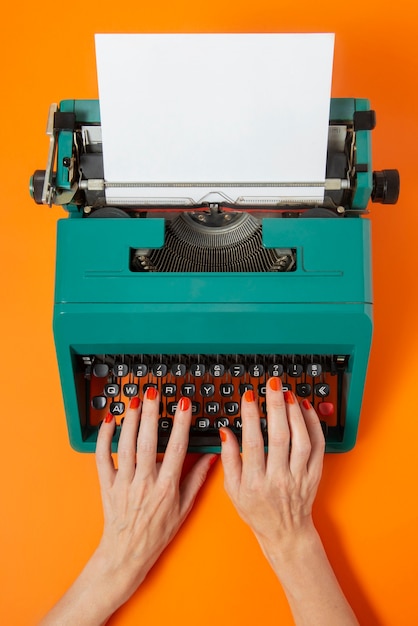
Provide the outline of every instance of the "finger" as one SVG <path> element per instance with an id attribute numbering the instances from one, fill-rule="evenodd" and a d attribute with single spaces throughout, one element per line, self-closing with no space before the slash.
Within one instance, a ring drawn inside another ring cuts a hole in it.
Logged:
<path id="1" fill-rule="evenodd" d="M 137 396 L 130 399 L 130 404 L 125 415 L 118 445 L 118 480 L 125 480 L 132 481 L 135 472 L 136 460 L 136 443 L 141 409 L 139 397 Z"/>
<path id="2" fill-rule="evenodd" d="M 190 398 L 186 397 L 180 397 L 174 417 L 172 429 L 160 471 L 159 476 L 162 480 L 169 479 L 178 482 L 180 478 L 182 468 L 188 446 L 192 411 L 191 402 Z"/>
<path id="3" fill-rule="evenodd" d="M 289 463 L 290 470 L 293 476 L 296 476 L 307 471 L 307 467 L 311 452 L 311 443 L 304 419 L 299 405 L 296 401 L 295 395 L 292 392 L 288 391 L 284 393 L 291 438 L 291 445 Z"/>
<path id="4" fill-rule="evenodd" d="M 325 450 L 325 439 L 318 415 L 310 402 L 306 399 L 304 399 L 301 404 L 302 414 L 304 418 L 311 445 L 311 452 L 308 464 L 308 472 L 314 474 L 319 479 L 322 473 L 322 469 Z"/>
<path id="5" fill-rule="evenodd" d="M 180 491 L 180 515 L 181 519 L 185 518 L 191 509 L 198 493 L 206 480 L 210 469 L 212 467 L 219 457 L 217 454 L 205 454 L 199 459 L 185 477 L 181 484 Z"/>
<path id="6" fill-rule="evenodd" d="M 158 438 L 158 424 L 160 400 L 158 390 L 152 386 L 147 388 L 143 401 L 141 415 L 141 421 L 136 446 L 136 453 L 137 463 L 136 474 L 141 479 L 151 474 L 155 476 L 157 471 L 156 466 Z"/>
<path id="7" fill-rule="evenodd" d="M 97 440 L 95 456 L 99 479 L 99 482 L 102 489 L 106 489 L 112 486 L 115 478 L 116 472 L 111 454 L 111 445 L 115 427 L 115 419 L 109 412 L 99 430 Z"/>
<path id="8" fill-rule="evenodd" d="M 242 432 L 243 472 L 253 473 L 264 472 L 265 468 L 265 460 L 264 441 L 261 430 L 258 403 L 254 391 L 250 390 L 244 393 L 241 404 Z"/>
<path id="9" fill-rule="evenodd" d="M 275 476 L 280 472 L 288 471 L 289 465 L 290 433 L 284 396 L 282 389 L 282 383 L 279 377 L 271 377 L 266 386 L 266 398 L 268 433 L 268 447 L 267 470 L 270 475 Z"/>
<path id="10" fill-rule="evenodd" d="M 238 442 L 233 432 L 227 428 L 221 428 L 219 432 L 221 440 L 221 456 L 224 473 L 224 484 L 227 492 L 233 499 L 238 493 L 241 481 L 242 469 L 242 461 Z"/>

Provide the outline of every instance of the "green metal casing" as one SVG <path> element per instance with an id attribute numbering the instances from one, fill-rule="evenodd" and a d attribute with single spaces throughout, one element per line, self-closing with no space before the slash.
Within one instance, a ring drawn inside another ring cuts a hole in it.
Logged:
<path id="1" fill-rule="evenodd" d="M 130 248 L 160 248 L 164 242 L 164 220 L 156 218 L 142 219 L 82 219 L 75 207 L 68 206 L 69 218 L 58 221 L 54 322 L 55 342 L 71 445 L 78 451 L 90 452 L 95 450 L 96 431 L 87 427 L 84 400 L 77 395 L 77 374 L 75 370 L 75 355 L 80 354 L 197 354 L 239 353 L 244 354 L 350 354 L 346 384 L 346 411 L 343 441 L 327 441 L 327 452 L 347 452 L 355 445 L 372 334 L 372 300 L 370 242 L 370 221 L 361 217 L 335 219 L 313 218 L 284 219 L 264 218 L 262 225 L 264 246 L 274 248 L 295 248 L 297 252 L 297 270 L 289 273 L 139 273 L 129 270 Z M 366 100 L 332 101 L 330 118 L 351 119 L 355 109 L 369 107 Z M 60 109 L 78 111 L 96 124 L 97 101 L 64 101 Z M 371 190 L 371 174 L 365 173 L 356 193 L 358 205 L 365 209 Z M 360 131 L 365 135 L 357 149 L 362 151 L 361 162 L 371 163 L 369 132 Z M 67 149 L 66 138 L 64 147 L 58 146 L 59 160 Z M 117 435 L 112 448 L 117 449 Z M 208 446 L 205 451 L 219 451 Z"/>

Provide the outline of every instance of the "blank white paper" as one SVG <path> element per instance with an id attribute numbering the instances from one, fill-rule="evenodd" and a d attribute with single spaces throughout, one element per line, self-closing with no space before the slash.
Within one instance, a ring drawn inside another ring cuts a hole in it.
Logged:
<path id="1" fill-rule="evenodd" d="M 331 89 L 334 34 L 131 34 L 96 35 L 96 48 L 106 191 L 107 200 L 124 203 L 146 198 L 199 202 L 209 193 L 218 193 L 233 201 L 253 197 L 323 198 Z"/>

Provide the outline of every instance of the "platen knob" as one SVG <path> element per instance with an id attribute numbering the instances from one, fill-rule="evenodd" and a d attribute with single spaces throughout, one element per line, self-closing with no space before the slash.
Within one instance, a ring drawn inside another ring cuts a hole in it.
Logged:
<path id="1" fill-rule="evenodd" d="M 371 198 L 373 203 L 391 204 L 395 204 L 398 200 L 400 189 L 400 176 L 398 170 L 394 169 L 389 169 L 387 170 L 377 171 L 373 172 L 373 188 Z"/>

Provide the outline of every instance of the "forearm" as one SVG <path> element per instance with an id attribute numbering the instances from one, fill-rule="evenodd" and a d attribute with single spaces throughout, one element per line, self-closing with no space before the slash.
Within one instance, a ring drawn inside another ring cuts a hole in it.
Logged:
<path id="1" fill-rule="evenodd" d="M 287 598 L 295 621 L 296 626 L 322 626 L 327 623 L 336 626 L 358 626 L 358 622 L 342 591 L 327 557 L 321 541 L 313 525 L 297 537 L 280 544 L 274 545 L 264 539 L 258 539 L 265 554 L 281 583 Z"/>
<path id="2" fill-rule="evenodd" d="M 73 584 L 65 594 L 43 619 L 38 626 L 72 626 L 76 624 L 83 626 L 102 626 L 130 595 L 121 576 L 112 571 L 99 549 L 94 554 Z"/>

